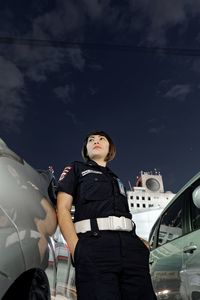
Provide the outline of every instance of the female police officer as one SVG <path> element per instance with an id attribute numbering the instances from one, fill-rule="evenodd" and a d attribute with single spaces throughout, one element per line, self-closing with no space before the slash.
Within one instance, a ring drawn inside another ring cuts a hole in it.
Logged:
<path id="1" fill-rule="evenodd" d="M 102 131 L 95 131 L 87 135 L 84 142 L 82 152 L 85 162 L 81 162 L 75 161 L 65 168 L 59 180 L 57 201 L 58 219 L 61 231 L 67 243 L 73 259 L 75 267 L 75 276 L 78 300 L 152 300 L 156 298 L 152 287 L 148 264 L 149 250 L 135 233 L 128 206 L 125 188 L 117 176 L 106 166 L 107 162 L 113 159 L 116 151 L 113 143 L 108 134 Z M 73 203 L 75 207 L 74 223 L 72 222 L 70 211 Z"/>

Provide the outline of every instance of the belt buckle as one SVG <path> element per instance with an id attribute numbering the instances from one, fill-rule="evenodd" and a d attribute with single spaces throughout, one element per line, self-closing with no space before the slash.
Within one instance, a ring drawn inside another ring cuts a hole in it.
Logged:
<path id="1" fill-rule="evenodd" d="M 107 217 L 109 218 L 109 226 L 111 230 L 122 230 L 126 229 L 126 226 L 125 217 L 123 216 L 120 217 L 112 216 Z"/>
<path id="2" fill-rule="evenodd" d="M 126 218 L 123 216 L 120 217 L 121 225 L 122 229 L 125 230 L 127 229 L 127 225 Z"/>

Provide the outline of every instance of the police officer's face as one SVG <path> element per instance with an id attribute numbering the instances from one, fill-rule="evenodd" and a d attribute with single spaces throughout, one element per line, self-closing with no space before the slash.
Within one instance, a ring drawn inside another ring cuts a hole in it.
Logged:
<path id="1" fill-rule="evenodd" d="M 105 136 L 97 135 L 93 135 L 88 138 L 88 139 L 86 147 L 87 149 L 87 153 L 89 157 L 89 158 L 94 160 L 96 159 L 100 159 L 105 160 L 109 152 L 109 143 L 106 137 Z"/>

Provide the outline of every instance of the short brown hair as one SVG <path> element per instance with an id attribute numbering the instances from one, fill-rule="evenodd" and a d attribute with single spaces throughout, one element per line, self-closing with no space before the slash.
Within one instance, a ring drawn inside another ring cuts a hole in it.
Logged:
<path id="1" fill-rule="evenodd" d="M 109 143 L 109 152 L 106 158 L 105 157 L 105 161 L 110 161 L 115 158 L 116 152 L 116 148 L 112 140 L 109 135 L 105 132 L 104 131 L 100 131 L 96 130 L 98 131 L 94 131 L 87 134 L 84 140 L 81 153 L 84 160 L 86 161 L 90 160 L 90 159 L 87 153 L 87 148 L 86 148 L 88 140 L 89 137 L 93 135 L 98 135 L 106 137 Z"/>

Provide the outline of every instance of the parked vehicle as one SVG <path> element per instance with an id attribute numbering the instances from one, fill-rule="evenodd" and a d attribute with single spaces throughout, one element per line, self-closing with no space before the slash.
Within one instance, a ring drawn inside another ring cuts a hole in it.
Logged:
<path id="1" fill-rule="evenodd" d="M 180 190 L 163 211 L 152 228 L 149 239 L 150 245 L 150 270 L 152 278 L 152 282 L 158 299 L 174 299 L 195 300 L 200 299 L 200 173 L 198 173 Z"/>
<path id="2" fill-rule="evenodd" d="M 75 300 L 77 299 L 75 283 L 75 270 L 73 266 L 72 265 L 70 254 L 68 247 L 59 229 L 60 228 L 58 228 L 54 236 L 54 240 L 56 241 L 55 245 L 56 247 L 55 251 L 57 259 L 57 278 L 56 291 L 56 295 L 58 299 Z"/>
<path id="3" fill-rule="evenodd" d="M 57 222 L 54 204 L 55 204 L 54 181 L 54 177 L 51 170 L 43 171 L 39 171 L 33 168 L 15 153 L 7 147 L 7 146 L 0 138 L 0 299 L 50 299 L 50 295 L 55 296 L 56 290 L 56 261 L 54 251 L 55 245 L 51 237 L 54 233 L 57 227 Z M 51 260 L 48 258 L 51 251 Z"/>

